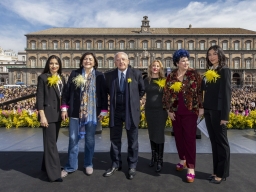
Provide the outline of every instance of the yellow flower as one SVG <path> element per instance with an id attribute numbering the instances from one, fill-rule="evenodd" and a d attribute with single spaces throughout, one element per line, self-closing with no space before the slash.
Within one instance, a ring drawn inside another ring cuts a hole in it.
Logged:
<path id="1" fill-rule="evenodd" d="M 218 74 L 213 70 L 208 70 L 208 71 L 204 73 L 205 79 L 206 77 L 206 82 L 209 83 L 213 82 L 216 83 L 217 78 L 220 78 L 220 75 Z"/>
<path id="2" fill-rule="evenodd" d="M 133 79 L 129 78 L 127 80 L 128 83 L 132 82 L 132 80 Z"/>
<path id="3" fill-rule="evenodd" d="M 181 90 L 182 84 L 181 82 L 176 82 L 170 86 L 170 89 L 173 89 L 174 92 L 179 92 Z"/>
<path id="4" fill-rule="evenodd" d="M 73 78 L 72 82 L 75 84 L 76 88 L 81 87 L 83 87 L 85 84 L 85 78 L 81 75 L 76 76 L 75 78 Z"/>
<path id="5" fill-rule="evenodd" d="M 161 89 L 165 86 L 166 80 L 167 79 L 160 79 L 158 80 L 154 80 L 153 82 L 157 84 L 158 84 L 158 85 L 160 88 Z"/>
<path id="6" fill-rule="evenodd" d="M 47 78 L 48 82 L 49 87 L 50 86 L 57 85 L 60 79 L 61 78 L 57 75 L 52 75 L 52 76 Z"/>

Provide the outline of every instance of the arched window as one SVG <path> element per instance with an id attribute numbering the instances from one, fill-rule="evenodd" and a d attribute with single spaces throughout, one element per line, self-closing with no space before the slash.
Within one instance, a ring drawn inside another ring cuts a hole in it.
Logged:
<path id="1" fill-rule="evenodd" d="M 41 67 L 44 68 L 46 63 L 47 59 L 46 57 L 42 57 L 41 60 Z"/>
<path id="2" fill-rule="evenodd" d="M 97 59 L 98 63 L 98 68 L 102 68 L 103 66 L 103 58 L 102 57 L 98 57 Z"/>
<path id="3" fill-rule="evenodd" d="M 47 43 L 44 39 L 41 43 L 42 49 L 45 50 L 46 50 L 47 46 Z"/>
<path id="4" fill-rule="evenodd" d="M 70 66 L 70 58 L 66 57 L 64 58 L 63 59 L 63 68 L 69 68 Z"/>
<path id="5" fill-rule="evenodd" d="M 31 57 L 30 60 L 30 66 L 31 68 L 35 68 L 36 66 L 36 58 L 35 57 Z"/>
<path id="6" fill-rule="evenodd" d="M 194 50 L 194 41 L 189 41 L 188 44 L 188 50 Z"/>
<path id="7" fill-rule="evenodd" d="M 200 69 L 205 69 L 205 58 L 200 58 L 199 63 L 200 67 L 199 65 Z"/>
<path id="8" fill-rule="evenodd" d="M 166 50 L 171 50 L 171 42 L 170 41 L 166 41 Z"/>
<path id="9" fill-rule="evenodd" d="M 80 41 L 75 41 L 75 48 L 76 50 L 80 50 Z"/>
<path id="10" fill-rule="evenodd" d="M 177 40 L 177 49 L 181 49 L 183 47 L 182 44 L 183 43 L 180 39 L 178 42 Z"/>
<path id="11" fill-rule="evenodd" d="M 189 59 L 189 66 L 190 68 L 194 68 L 195 67 L 194 64 L 194 59 L 195 58 L 191 57 Z"/>
<path id="12" fill-rule="evenodd" d="M 31 49 L 34 49 L 32 50 L 36 49 L 36 41 L 31 41 Z"/>
<path id="13" fill-rule="evenodd" d="M 222 41 L 222 48 L 223 50 L 227 50 L 228 48 L 228 42 L 229 41 L 226 40 Z"/>
<path id="14" fill-rule="evenodd" d="M 135 61 L 133 57 L 129 58 L 129 63 L 133 68 L 135 64 Z"/>
<path id="15" fill-rule="evenodd" d="M 79 57 L 75 57 L 74 60 L 75 66 L 73 67 L 77 68 L 80 68 L 80 58 Z"/>
<path id="16" fill-rule="evenodd" d="M 103 46 L 102 45 L 102 41 L 98 41 L 97 44 L 97 46 L 98 50 L 102 50 Z"/>
<path id="17" fill-rule="evenodd" d="M 129 49 L 134 49 L 135 48 L 135 44 L 133 40 L 131 41 L 129 41 Z"/>
<path id="18" fill-rule="evenodd" d="M 91 41 L 86 41 L 86 48 L 87 50 L 91 50 L 92 48 Z"/>
<path id="19" fill-rule="evenodd" d="M 157 49 L 161 49 L 162 45 L 161 47 L 161 41 L 159 40 L 157 41 L 156 42 L 156 47 Z"/>
<path id="20" fill-rule="evenodd" d="M 251 69 L 251 59 L 249 58 L 245 60 L 246 65 L 246 69 Z"/>
<path id="21" fill-rule="evenodd" d="M 205 50 L 205 41 L 201 41 L 199 42 L 200 50 Z"/>
<path id="22" fill-rule="evenodd" d="M 109 50 L 113 50 L 114 48 L 114 42 L 113 41 L 109 41 L 108 44 L 108 46 Z"/>
<path id="23" fill-rule="evenodd" d="M 109 68 L 113 68 L 114 66 L 114 57 L 113 59 L 112 57 L 108 59 L 108 62 Z"/>
<path id="24" fill-rule="evenodd" d="M 235 50 L 239 50 L 240 47 L 239 46 L 240 42 L 239 41 L 235 41 L 234 44 L 234 48 Z"/>
<path id="25" fill-rule="evenodd" d="M 56 50 L 58 49 L 58 41 L 53 41 L 53 49 Z"/>
<path id="26" fill-rule="evenodd" d="M 125 48 L 125 42 L 124 41 L 120 41 L 119 44 L 119 46 L 120 50 L 124 50 Z"/>
<path id="27" fill-rule="evenodd" d="M 142 48 L 144 49 L 148 49 L 148 40 L 147 42 L 146 40 L 142 42 Z"/>

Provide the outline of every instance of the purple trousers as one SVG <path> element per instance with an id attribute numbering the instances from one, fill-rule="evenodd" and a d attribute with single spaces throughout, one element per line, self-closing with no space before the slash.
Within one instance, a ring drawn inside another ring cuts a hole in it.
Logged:
<path id="1" fill-rule="evenodd" d="M 175 119 L 176 120 L 172 121 L 173 129 L 175 136 L 176 145 L 180 160 L 186 160 L 186 164 L 188 168 L 194 169 L 195 167 L 196 155 L 196 140 L 197 120 L 198 116 L 194 113 L 193 112 L 188 110 L 184 103 L 182 93 L 179 93 L 179 97 L 178 108 L 177 112 L 175 112 Z"/>

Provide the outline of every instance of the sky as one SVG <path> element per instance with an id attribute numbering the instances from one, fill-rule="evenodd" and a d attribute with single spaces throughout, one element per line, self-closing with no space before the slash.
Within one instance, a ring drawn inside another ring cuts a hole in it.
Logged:
<path id="1" fill-rule="evenodd" d="M 193 1 L 185 0 L 0 0 L 0 45 L 4 50 L 11 49 L 17 52 L 26 49 L 26 37 L 23 35 L 33 32 L 55 27 L 74 27 L 78 28 L 99 27 L 111 27 L 116 28 L 120 27 L 129 28 L 140 28 L 142 18 L 146 15 L 150 21 L 150 26 L 156 28 L 186 28 L 191 24 L 194 28 L 215 27 L 220 28 L 225 27 L 242 28 L 256 31 L 256 0 L 204 0 Z"/>

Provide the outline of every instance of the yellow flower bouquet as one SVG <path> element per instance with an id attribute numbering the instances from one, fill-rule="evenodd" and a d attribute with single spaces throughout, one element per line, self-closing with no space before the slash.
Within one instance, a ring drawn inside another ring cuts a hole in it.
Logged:
<path id="1" fill-rule="evenodd" d="M 206 77 L 206 82 L 209 83 L 213 82 L 216 83 L 216 81 L 219 77 L 220 79 L 220 75 L 218 74 L 213 70 L 208 70 L 208 71 L 204 73 L 205 79 Z"/>
<path id="2" fill-rule="evenodd" d="M 180 91 L 182 87 L 182 83 L 180 82 L 176 82 L 174 83 L 170 86 L 170 90 L 171 89 L 175 92 L 179 92 Z"/>

